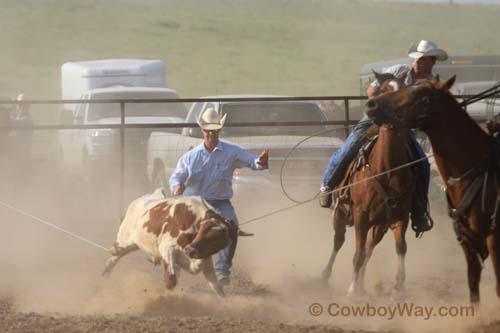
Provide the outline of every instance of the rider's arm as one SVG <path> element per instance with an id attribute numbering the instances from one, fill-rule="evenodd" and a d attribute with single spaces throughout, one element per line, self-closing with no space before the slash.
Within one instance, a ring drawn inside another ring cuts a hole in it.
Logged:
<path id="1" fill-rule="evenodd" d="M 183 155 L 178 162 L 175 170 L 171 176 L 169 182 L 171 192 L 175 195 L 181 195 L 185 188 L 185 183 L 187 179 L 189 171 L 188 166 L 186 159 L 186 155 Z"/>

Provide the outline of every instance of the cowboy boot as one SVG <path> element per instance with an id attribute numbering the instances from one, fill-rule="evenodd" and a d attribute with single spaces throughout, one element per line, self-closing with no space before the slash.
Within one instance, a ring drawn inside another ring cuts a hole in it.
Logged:
<path id="1" fill-rule="evenodd" d="M 321 207 L 326 208 L 330 208 L 333 200 L 331 191 L 330 187 L 326 186 L 322 186 L 320 189 L 319 198 L 319 203 Z"/>
<path id="2" fill-rule="evenodd" d="M 415 231 L 417 238 L 421 237 L 423 233 L 432 229 L 434 224 L 434 223 L 429 213 L 428 209 L 428 205 L 427 198 L 424 198 L 417 192 L 413 199 L 412 205 L 411 216 L 412 221 L 411 226 L 412 230 Z"/>

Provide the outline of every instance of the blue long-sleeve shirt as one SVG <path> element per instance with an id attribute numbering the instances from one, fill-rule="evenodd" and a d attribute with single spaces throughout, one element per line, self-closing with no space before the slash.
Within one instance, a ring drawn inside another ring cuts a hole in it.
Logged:
<path id="1" fill-rule="evenodd" d="M 233 195 L 232 184 L 232 177 L 235 169 L 246 167 L 255 170 L 261 170 L 264 168 L 257 163 L 258 157 L 249 153 L 240 147 L 220 140 L 214 150 L 210 153 L 202 143 L 186 153 L 179 159 L 176 168 L 169 181 L 170 189 L 173 193 L 177 185 L 184 184 L 185 187 L 184 196 L 200 196 L 207 200 L 222 200 L 231 199 Z"/>

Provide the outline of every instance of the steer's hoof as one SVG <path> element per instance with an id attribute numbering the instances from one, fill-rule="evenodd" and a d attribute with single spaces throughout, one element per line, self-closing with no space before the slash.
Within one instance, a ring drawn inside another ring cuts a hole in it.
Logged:
<path id="1" fill-rule="evenodd" d="M 166 287 L 168 290 L 172 290 L 176 285 L 177 283 L 177 279 L 175 274 L 168 274 L 170 275 L 166 275 Z"/>

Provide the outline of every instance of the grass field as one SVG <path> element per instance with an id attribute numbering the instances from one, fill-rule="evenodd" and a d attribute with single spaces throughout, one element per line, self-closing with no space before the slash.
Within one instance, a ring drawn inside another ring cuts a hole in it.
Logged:
<path id="1" fill-rule="evenodd" d="M 22 91 L 30 98 L 60 98 L 60 67 L 63 62 L 116 57 L 160 58 L 166 61 L 168 85 L 178 90 L 182 97 L 194 97 L 217 94 L 250 93 L 299 95 L 330 95 L 359 94 L 358 71 L 364 63 L 402 57 L 411 43 L 424 38 L 434 40 L 452 55 L 467 54 L 500 54 L 500 5 L 460 5 L 400 4 L 362 0 L 343 1 L 327 0 L 179 0 L 1 0 L 0 5 L 0 98 L 10 98 Z"/>

